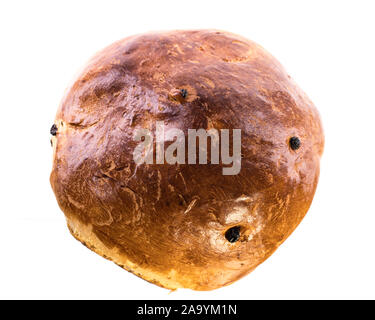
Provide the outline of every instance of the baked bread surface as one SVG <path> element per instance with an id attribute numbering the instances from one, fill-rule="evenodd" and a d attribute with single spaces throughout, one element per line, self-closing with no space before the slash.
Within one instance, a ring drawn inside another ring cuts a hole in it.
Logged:
<path id="1" fill-rule="evenodd" d="M 257 44 L 239 36 L 217 30 L 196 30 L 149 33 L 126 38 L 111 45 L 94 56 L 68 89 L 58 109 L 55 121 L 56 132 L 52 139 L 54 154 L 50 181 L 60 207 L 64 213 L 72 235 L 92 250 L 142 278 L 165 288 L 174 289 L 182 287 L 198 290 L 211 290 L 231 283 L 247 274 L 271 255 L 299 224 L 309 208 L 318 182 L 320 158 L 323 150 L 324 140 L 319 114 L 311 101 L 289 76 L 279 62 Z M 132 140 L 136 128 L 146 128 L 154 132 L 156 121 L 163 121 L 166 128 L 180 128 L 186 135 L 188 129 L 241 129 L 242 152 L 241 171 L 236 175 L 223 175 L 221 164 L 148 164 L 136 165 L 133 159 L 133 151 L 139 142 Z M 239 233 L 237 241 L 229 242 L 225 234 L 232 227 L 238 227 Z M 291 137 L 297 137 L 300 144 L 296 149 L 291 147 Z"/>

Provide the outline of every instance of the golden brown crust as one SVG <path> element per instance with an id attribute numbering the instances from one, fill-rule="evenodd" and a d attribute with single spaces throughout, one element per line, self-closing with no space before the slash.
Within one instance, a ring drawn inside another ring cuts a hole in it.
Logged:
<path id="1" fill-rule="evenodd" d="M 214 30 L 202 30 L 144 34 L 131 37 L 115 43 L 97 54 L 78 77 L 63 99 L 56 116 L 57 134 L 53 137 L 54 155 L 51 183 L 59 204 L 66 216 L 72 234 L 95 251 L 147 280 L 171 289 L 183 287 L 199 290 L 211 290 L 233 282 L 251 271 L 272 254 L 302 220 L 312 201 L 319 175 L 319 161 L 323 150 L 324 140 L 320 118 L 313 104 L 291 79 L 280 64 L 260 46 L 239 36 Z M 242 166 L 239 175 L 223 176 L 221 165 L 135 165 L 132 154 L 137 142 L 133 141 L 133 133 L 136 128 L 155 129 L 156 120 L 164 121 L 167 126 L 181 129 L 186 133 L 189 128 L 242 129 Z M 241 225 L 241 238 L 235 243 L 228 242 L 224 236 L 229 227 Z M 302 143 L 298 150 L 291 150 L 288 139 L 298 136 Z M 181 88 L 188 91 L 186 98 L 179 95 Z"/>

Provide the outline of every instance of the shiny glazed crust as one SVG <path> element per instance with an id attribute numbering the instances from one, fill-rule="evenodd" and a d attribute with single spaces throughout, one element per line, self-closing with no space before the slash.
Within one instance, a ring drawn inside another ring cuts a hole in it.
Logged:
<path id="1" fill-rule="evenodd" d="M 99 254 L 148 281 L 169 289 L 182 287 L 197 290 L 210 290 L 232 283 L 250 272 L 273 253 L 298 225 L 309 208 L 318 182 L 320 157 L 323 151 L 324 139 L 319 114 L 311 101 L 293 81 L 278 61 L 258 45 L 237 35 L 214 30 L 152 33 L 134 36 L 114 43 L 94 56 L 67 91 L 58 110 L 55 121 L 58 130 L 52 140 L 54 152 L 53 167 L 50 180 L 58 202 L 67 219 L 69 229 L 76 238 Z M 164 121 L 165 127 L 182 129 L 186 134 L 188 129 L 242 129 L 242 165 L 239 175 L 222 175 L 222 165 L 194 165 L 144 164 L 137 166 L 133 160 L 133 151 L 139 142 L 133 141 L 134 129 L 141 128 L 155 130 L 155 121 Z M 240 226 L 240 238 L 234 243 L 229 242 L 224 235 L 233 226 Z M 298 137 L 301 143 L 297 150 L 291 149 L 290 137 Z M 181 89 L 186 89 L 186 97 L 180 96 Z"/>

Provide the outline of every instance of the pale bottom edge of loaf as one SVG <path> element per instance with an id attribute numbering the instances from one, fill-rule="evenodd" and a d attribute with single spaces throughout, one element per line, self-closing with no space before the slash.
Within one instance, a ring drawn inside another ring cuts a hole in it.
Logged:
<path id="1" fill-rule="evenodd" d="M 175 290 L 184 286 L 172 279 L 168 279 L 166 276 L 148 269 L 140 267 L 129 260 L 124 254 L 124 252 L 115 247 L 109 248 L 103 244 L 103 242 L 96 236 L 92 230 L 92 225 L 82 223 L 77 219 L 71 218 L 67 218 L 67 224 L 70 232 L 73 236 L 75 238 L 88 248 L 104 258 L 114 262 L 115 264 L 145 280 L 164 288 L 171 290 Z"/>

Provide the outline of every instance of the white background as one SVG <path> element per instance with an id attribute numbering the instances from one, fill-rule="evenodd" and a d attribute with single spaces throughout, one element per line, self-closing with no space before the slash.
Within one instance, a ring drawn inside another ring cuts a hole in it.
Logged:
<path id="1" fill-rule="evenodd" d="M 0 208 L 0 298 L 94 298 L 135 299 L 139 298 L 176 299 L 239 299 L 375 298 L 375 174 L 374 170 L 375 112 L 375 9 L 373 1 L 164 1 L 2 1 L 0 5 L 0 144 L 1 191 Z M 227 287 L 209 292 L 178 290 L 172 293 L 142 280 L 88 250 L 70 235 L 49 183 L 52 155 L 49 139 L 49 130 L 64 91 L 78 70 L 98 50 L 128 35 L 155 30 L 186 29 L 215 28 L 240 34 L 259 43 L 276 57 L 317 106 L 322 116 L 326 138 L 326 146 L 322 161 L 321 179 L 311 208 L 303 222 L 277 252 L 248 276 Z"/>

